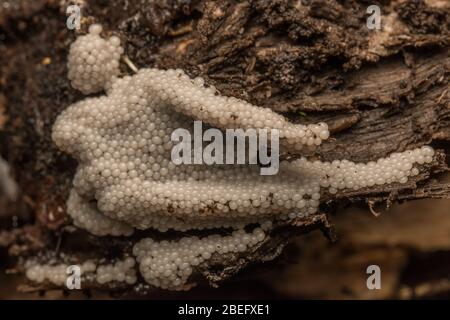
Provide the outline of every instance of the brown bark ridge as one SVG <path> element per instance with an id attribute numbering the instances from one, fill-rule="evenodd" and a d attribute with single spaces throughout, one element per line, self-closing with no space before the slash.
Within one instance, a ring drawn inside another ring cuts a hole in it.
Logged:
<path id="1" fill-rule="evenodd" d="M 0 244 L 17 263 L 11 271 L 21 271 L 25 257 L 36 257 L 44 261 L 50 257 L 74 263 L 86 257 L 113 260 L 131 249 L 131 239 L 94 237 L 72 227 L 64 209 L 76 163 L 56 148 L 50 138 L 51 126 L 59 112 L 83 96 L 71 88 L 66 76 L 66 57 L 70 43 L 93 22 L 101 22 L 106 33 L 119 35 L 125 45 L 125 55 L 138 67 L 181 68 L 193 76 L 199 75 L 225 95 L 238 97 L 287 115 L 292 121 L 308 123 L 323 120 L 330 124 L 333 137 L 318 149 L 317 157 L 324 160 L 347 159 L 354 161 L 371 161 L 391 153 L 429 144 L 439 149 L 435 161 L 409 182 L 403 185 L 395 184 L 356 191 L 344 191 L 334 195 L 325 195 L 320 214 L 275 227 L 268 239 L 245 255 L 214 256 L 212 260 L 198 268 L 198 276 L 215 285 L 249 265 L 274 259 L 295 236 L 320 228 L 330 239 L 336 239 L 328 215 L 349 202 L 364 202 L 376 213 L 376 204 L 425 198 L 450 198 L 450 184 L 439 180 L 448 169 L 450 130 L 449 50 L 450 6 L 445 0 L 381 0 L 371 1 L 341 0 L 311 0 L 197 1 L 193 0 L 135 1 L 117 0 L 105 2 L 82 1 L 82 31 L 73 32 L 65 27 L 65 11 L 70 1 L 16 1 L 0 8 L 0 154 L 11 166 L 12 174 L 20 189 L 20 198 L 15 202 L 7 200 L 0 210 Z M 369 30 L 366 26 L 366 7 L 371 4 L 379 5 L 382 12 L 382 30 Z M 86 288 L 146 293 L 150 288 L 141 282 L 132 289 L 116 284 L 101 287 L 96 283 L 85 283 Z M 20 288 L 25 291 L 48 290 L 54 288 L 49 284 L 39 286 L 28 284 Z M 122 63 L 122 73 L 130 73 L 127 65 Z M 135 240 L 149 233 L 136 234 Z"/>

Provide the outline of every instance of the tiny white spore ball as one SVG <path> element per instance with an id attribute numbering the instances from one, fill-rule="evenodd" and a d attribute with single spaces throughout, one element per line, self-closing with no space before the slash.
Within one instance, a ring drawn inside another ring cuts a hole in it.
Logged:
<path id="1" fill-rule="evenodd" d="M 76 41 L 71 45 L 68 60 L 68 77 L 73 87 L 85 94 L 95 93 L 109 87 L 113 80 L 119 73 L 119 59 L 124 50 L 120 45 L 120 39 L 114 35 L 107 40 L 100 37 L 102 27 L 98 24 L 94 24 L 89 27 L 89 34 L 78 37 Z"/>

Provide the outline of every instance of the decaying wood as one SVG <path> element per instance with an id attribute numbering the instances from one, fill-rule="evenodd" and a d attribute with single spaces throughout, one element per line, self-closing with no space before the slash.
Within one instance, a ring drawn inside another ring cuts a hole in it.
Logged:
<path id="1" fill-rule="evenodd" d="M 283 113 L 295 122 L 326 121 L 330 126 L 333 137 L 319 148 L 316 156 L 324 160 L 347 159 L 366 162 L 397 152 L 432 143 L 439 151 L 435 162 L 421 170 L 419 175 L 404 185 L 396 184 L 324 196 L 321 214 L 274 228 L 269 239 L 244 255 L 213 256 L 211 261 L 199 267 L 197 272 L 214 285 L 234 275 L 248 265 L 273 259 L 296 236 L 321 228 L 329 238 L 336 238 L 327 216 L 338 207 L 349 202 L 362 202 L 373 208 L 376 204 L 425 198 L 450 198 L 450 184 L 438 180 L 448 169 L 448 142 L 450 138 L 450 92 L 449 84 L 450 62 L 450 10 L 448 5 L 437 0 L 419 1 L 413 0 L 375 1 L 382 9 L 384 30 L 368 30 L 365 23 L 367 3 L 363 1 L 310 0 L 306 1 L 273 0 L 235 1 L 144 0 L 138 1 L 114 0 L 105 5 L 87 0 L 83 7 L 83 31 L 90 22 L 100 22 L 108 33 L 119 35 L 125 45 L 125 54 L 137 67 L 184 68 L 191 76 L 199 75 L 225 95 L 234 96 Z M 131 250 L 131 239 L 97 238 L 79 230 L 66 229 L 70 222 L 65 213 L 65 202 L 77 162 L 55 148 L 50 138 L 51 126 L 59 112 L 83 96 L 71 88 L 66 76 L 66 58 L 69 45 L 75 37 L 75 32 L 68 30 L 64 22 L 65 9 L 69 1 L 22 1 L 7 9 L 0 7 L 0 153 L 10 164 L 21 191 L 20 201 L 8 204 L 3 210 L 10 216 L 18 217 L 21 228 L 10 230 L 9 218 L 3 219 L 0 244 L 21 262 L 24 257 L 35 255 L 37 251 L 70 252 L 65 257 L 73 263 L 85 257 L 80 248 L 89 246 L 91 257 L 115 258 L 107 252 L 126 252 Z M 100 286 L 89 282 L 85 288 L 134 291 L 117 285 Z M 26 291 L 53 289 L 51 285 L 21 287 Z M 143 231 L 134 236 L 134 241 L 149 234 Z M 123 73 L 131 72 L 125 63 L 121 66 Z"/>

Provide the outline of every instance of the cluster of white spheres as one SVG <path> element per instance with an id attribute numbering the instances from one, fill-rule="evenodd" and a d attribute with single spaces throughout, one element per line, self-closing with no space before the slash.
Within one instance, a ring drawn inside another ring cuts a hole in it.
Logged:
<path id="1" fill-rule="evenodd" d="M 53 265 L 51 264 L 40 264 L 30 261 L 26 266 L 26 277 L 33 282 L 42 283 L 46 281 L 58 286 L 62 286 L 66 284 L 66 281 L 68 277 L 68 269 L 69 265 L 62 263 Z M 96 271 L 96 265 L 93 261 L 89 260 L 78 266 L 80 267 L 81 275 L 92 273 Z"/>
<path id="2" fill-rule="evenodd" d="M 99 36 L 102 31 L 102 27 L 97 24 L 89 26 L 89 33 L 85 35 L 78 37 L 76 41 L 71 45 L 68 60 L 68 77 L 71 81 L 72 86 L 85 94 L 95 93 L 104 89 L 110 85 L 112 79 L 119 74 L 119 62 L 123 49 L 120 45 L 120 39 L 114 35 L 107 40 L 105 40 Z"/>
<path id="3" fill-rule="evenodd" d="M 103 265 L 98 267 L 96 273 L 96 281 L 100 284 L 105 284 L 112 281 L 117 282 L 123 282 L 130 285 L 136 283 L 137 279 L 135 267 L 135 259 L 131 257 L 127 257 L 124 261 L 118 261 L 113 264 Z"/>
<path id="4" fill-rule="evenodd" d="M 95 204 L 84 200 L 79 196 L 75 190 L 71 190 L 67 203 L 67 211 L 73 220 L 73 224 L 78 227 L 84 229 L 93 234 L 99 236 L 111 235 L 114 236 L 129 236 L 134 232 L 133 228 L 125 223 L 118 221 L 112 219 L 99 212 Z"/>
<path id="5" fill-rule="evenodd" d="M 329 137 L 329 131 L 326 123 L 304 125 L 291 123 L 283 116 L 274 112 L 268 108 L 258 107 L 240 99 L 220 95 L 213 86 L 206 87 L 202 78 L 192 79 L 180 69 L 174 70 L 140 69 L 138 77 L 147 79 L 153 90 L 157 92 L 162 101 L 172 106 L 173 110 L 197 120 L 201 120 L 214 127 L 228 129 L 278 129 L 281 142 L 288 150 L 300 150 L 306 146 L 310 147 L 319 145 Z M 136 100 L 141 99 L 143 95 L 135 94 Z"/>
<path id="6" fill-rule="evenodd" d="M 94 201 L 99 212 L 107 217 L 139 229 L 155 228 L 161 231 L 212 228 L 234 226 L 257 221 L 289 211 L 315 212 L 319 203 L 316 195 L 319 191 L 318 186 L 308 179 L 300 179 L 290 175 L 260 176 L 258 165 L 239 166 L 175 165 L 171 158 L 171 151 L 174 144 L 170 137 L 174 130 L 181 128 L 192 130 L 193 120 L 199 119 L 222 128 L 274 128 L 278 129 L 285 148 L 295 150 L 301 145 L 309 145 L 309 141 L 328 137 L 327 125 L 323 123 L 305 126 L 291 124 L 283 117 L 268 109 L 258 107 L 238 99 L 217 95 L 213 88 L 204 86 L 198 79 L 192 80 L 180 70 L 141 69 L 136 75 L 115 80 L 106 96 L 86 99 L 72 105 L 61 114 L 54 124 L 52 138 L 61 149 L 74 155 L 80 162 L 74 181 L 75 190 L 84 201 Z M 81 208 L 80 204 L 69 206 L 69 214 L 74 217 L 85 216 L 84 221 L 90 221 L 91 228 L 98 216 L 93 214 L 91 218 L 73 210 Z"/>
<path id="7" fill-rule="evenodd" d="M 422 165 L 433 161 L 434 152 L 433 148 L 426 146 L 402 152 L 393 153 L 386 158 L 382 158 L 368 163 L 356 163 L 346 160 L 336 160 L 332 162 L 310 161 L 303 157 L 295 161 L 282 163 L 284 169 L 288 172 L 302 176 L 316 177 L 317 182 L 321 188 L 326 189 L 332 194 L 336 194 L 338 190 L 344 189 L 357 190 L 362 188 L 393 183 L 406 183 L 409 177 L 419 174 L 419 169 L 413 166 L 416 164 Z M 319 197 L 319 195 L 313 195 L 313 197 Z"/>
<path id="8" fill-rule="evenodd" d="M 74 180 L 74 189 L 69 197 L 68 210 L 76 225 L 96 235 L 130 236 L 134 228 L 143 229 L 152 228 L 164 232 L 170 229 L 182 231 L 195 229 L 228 228 L 238 229 L 229 236 L 214 235 L 203 238 L 187 237 L 173 242 L 144 239 L 136 244 L 133 251 L 139 263 L 140 272 L 148 283 L 162 288 L 183 289 L 193 267 L 209 259 L 213 253 L 242 252 L 261 241 L 266 235 L 261 228 L 247 234 L 243 229 L 245 225 L 262 221 L 303 217 L 317 212 L 323 192 L 334 194 L 343 189 L 355 190 L 390 183 L 403 183 L 420 172 L 415 166 L 433 161 L 434 151 L 430 146 L 393 154 L 386 158 L 364 164 L 341 159 L 332 162 L 312 161 L 305 158 L 282 162 L 277 176 L 261 176 L 258 165 L 175 165 L 171 160 L 172 141 L 171 136 L 175 129 L 183 128 L 192 132 L 194 120 L 201 120 L 210 126 L 222 129 L 279 129 L 282 148 L 289 152 L 296 152 L 319 145 L 329 137 L 328 126 L 323 123 L 308 125 L 293 124 L 267 108 L 261 108 L 239 99 L 222 96 L 212 87 L 206 86 L 201 78 L 192 79 L 180 70 L 141 69 L 134 75 L 115 79 L 114 75 L 121 50 L 117 39 L 101 40 L 99 27 L 93 25 L 89 34 L 78 38 L 71 48 L 69 56 L 69 75 L 75 88 L 87 93 L 103 88 L 109 83 L 105 96 L 85 99 L 70 106 L 60 114 L 53 127 L 52 138 L 60 149 L 71 154 L 80 161 Z M 101 269 L 100 282 L 106 282 L 119 278 L 128 282 L 124 264 Z"/>
<path id="9" fill-rule="evenodd" d="M 203 238 L 193 237 L 185 237 L 178 241 L 163 241 L 157 242 L 150 238 L 143 239 L 134 245 L 132 253 L 136 256 L 139 263 L 139 270 L 146 282 L 156 287 L 173 290 L 181 290 L 190 288 L 185 285 L 194 268 L 210 258 L 215 253 L 224 254 L 234 252 L 244 252 L 265 239 L 266 235 L 262 228 L 256 228 L 251 232 L 247 232 L 243 229 L 234 230 L 230 236 L 222 236 L 218 234 L 211 235 Z"/>

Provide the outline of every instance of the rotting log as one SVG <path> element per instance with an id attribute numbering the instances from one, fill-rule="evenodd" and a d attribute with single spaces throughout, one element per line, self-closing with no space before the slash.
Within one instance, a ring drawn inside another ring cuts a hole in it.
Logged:
<path id="1" fill-rule="evenodd" d="M 317 150 L 317 157 L 324 160 L 345 159 L 365 162 L 387 156 L 391 153 L 430 144 L 439 150 L 435 162 L 421 170 L 420 174 L 404 184 L 395 184 L 325 196 L 319 215 L 276 227 L 268 239 L 245 255 L 216 256 L 197 270 L 214 286 L 249 265 L 273 259 L 295 237 L 319 228 L 331 239 L 336 239 L 328 215 L 349 202 L 364 202 L 376 213 L 375 204 L 426 198 L 450 198 L 450 184 L 439 180 L 448 169 L 450 130 L 450 92 L 449 84 L 450 62 L 450 6 L 439 0 L 417 1 L 370 1 L 382 8 L 383 30 L 370 30 L 365 26 L 367 1 L 310 0 L 306 1 L 273 0 L 235 1 L 144 0 L 133 2 L 116 0 L 102 3 L 87 0 L 82 9 L 82 33 L 91 22 L 100 22 L 106 31 L 121 37 L 128 59 L 138 67 L 181 68 L 193 76 L 201 76 L 225 95 L 238 97 L 282 113 L 297 122 L 327 121 L 333 136 Z M 82 259 L 82 248 L 89 247 L 94 257 L 104 257 L 106 252 L 125 252 L 131 249 L 131 239 L 98 238 L 72 228 L 64 208 L 77 162 L 54 147 L 50 137 L 51 127 L 59 112 L 82 97 L 67 81 L 66 59 L 69 46 L 77 34 L 65 27 L 65 1 L 19 1 L 17 5 L 0 9 L 0 153 L 11 165 L 13 176 L 20 188 L 20 199 L 15 202 L 7 202 L 0 210 L 0 243 L 18 263 L 15 271 L 21 271 L 23 258 L 35 255 L 38 251 L 69 252 L 72 259 Z M 126 291 L 131 289 L 90 283 L 86 288 Z M 28 284 L 23 290 L 28 291 L 53 289 L 50 284 L 39 287 Z M 18 217 L 18 228 L 10 228 L 10 216 Z M 121 66 L 123 74 L 131 72 L 124 62 Z M 134 241 L 150 233 L 142 232 L 135 235 Z M 110 253 L 105 259 L 114 259 Z"/>

